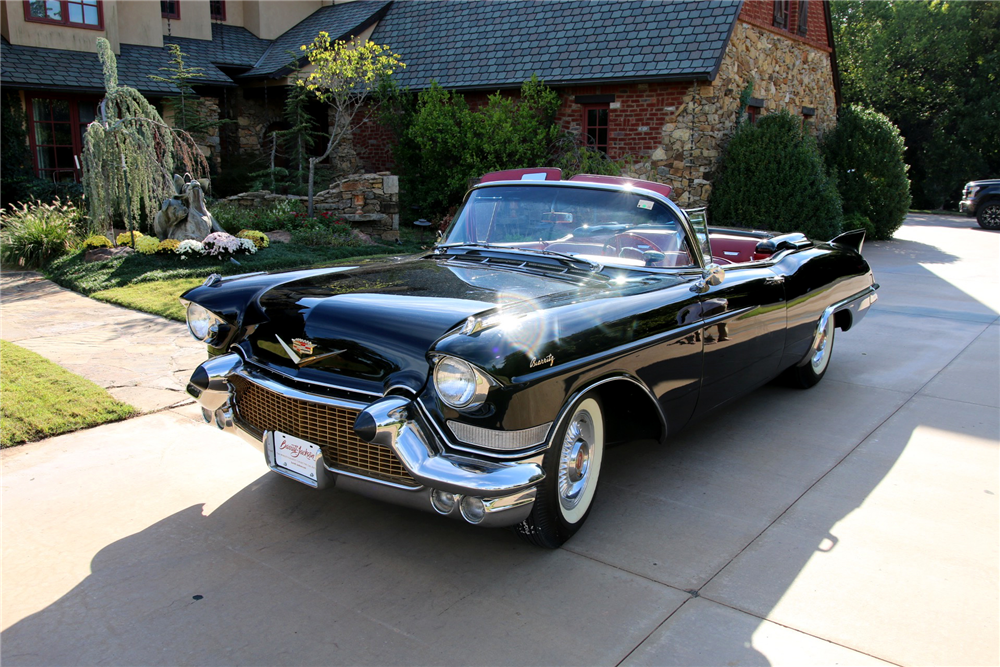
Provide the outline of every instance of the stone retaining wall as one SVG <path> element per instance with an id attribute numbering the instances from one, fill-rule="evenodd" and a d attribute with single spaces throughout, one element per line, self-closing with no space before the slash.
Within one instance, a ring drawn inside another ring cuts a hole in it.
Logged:
<path id="1" fill-rule="evenodd" d="M 395 241 L 399 239 L 399 190 L 398 177 L 385 172 L 374 174 L 353 174 L 331 184 L 330 188 L 316 193 L 314 197 L 314 208 L 319 213 L 330 212 L 346 220 L 353 227 L 375 239 L 383 241 Z M 225 200 L 249 207 L 260 206 L 277 201 L 287 200 L 302 201 L 304 206 L 308 198 L 303 196 L 274 194 L 269 191 L 243 193 L 230 197 Z"/>

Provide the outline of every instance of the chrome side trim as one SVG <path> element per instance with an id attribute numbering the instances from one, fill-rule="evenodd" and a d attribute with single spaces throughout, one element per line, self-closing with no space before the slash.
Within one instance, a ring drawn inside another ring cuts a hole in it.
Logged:
<path id="1" fill-rule="evenodd" d="M 432 418 L 429 412 L 418 397 L 414 402 L 425 423 L 430 425 L 431 429 L 439 441 L 444 444 L 447 448 L 463 452 L 504 460 L 521 460 L 538 453 L 548 448 L 548 444 L 545 440 L 540 444 L 528 450 L 511 453 L 487 450 L 483 448 L 460 444 L 446 433 L 436 420 Z"/>
<path id="2" fill-rule="evenodd" d="M 545 441 L 552 422 L 526 429 L 509 431 L 490 429 L 474 426 L 452 420 L 448 420 L 447 425 L 452 432 L 461 442 L 492 451 L 497 450 L 503 451 L 522 450 L 541 444 Z"/>
<path id="3" fill-rule="evenodd" d="M 667 421 L 661 405 L 649 388 L 637 379 L 627 375 L 618 375 L 605 378 L 585 386 L 575 392 L 566 400 L 555 421 L 553 430 L 549 433 L 553 435 L 558 433 L 572 406 L 585 394 L 602 385 L 610 382 L 623 380 L 633 383 L 644 391 L 656 407 L 656 411 L 659 417 L 663 434 L 667 434 Z"/>
<path id="4" fill-rule="evenodd" d="M 841 300 L 826 308 L 819 319 L 813 339 L 804 358 L 798 362 L 796 366 L 805 366 L 818 351 L 823 339 L 822 337 L 830 317 L 847 306 L 852 312 L 855 324 L 861 320 L 867 312 L 868 308 L 877 300 L 876 290 L 877 286 L 873 284 L 854 295 Z"/>

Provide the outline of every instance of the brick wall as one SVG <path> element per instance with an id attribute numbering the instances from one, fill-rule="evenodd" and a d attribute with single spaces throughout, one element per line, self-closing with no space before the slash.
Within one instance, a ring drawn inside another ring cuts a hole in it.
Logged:
<path id="1" fill-rule="evenodd" d="M 682 104 L 685 94 L 691 90 L 692 82 L 650 83 L 620 85 L 586 86 L 558 89 L 564 103 L 557 114 L 557 122 L 561 128 L 574 134 L 581 134 L 584 121 L 584 105 L 576 102 L 577 96 L 596 95 L 614 95 L 614 107 L 609 110 L 608 145 L 608 156 L 616 160 L 626 156 L 637 158 L 647 157 L 662 144 L 662 130 L 668 119 L 675 115 Z"/>
<path id="2" fill-rule="evenodd" d="M 750 0 L 744 3 L 739 19 L 763 29 L 780 34 L 789 38 L 807 43 L 818 48 L 830 50 L 831 45 L 828 40 L 824 4 L 823 0 L 808 0 L 807 5 L 807 33 L 803 36 L 796 34 L 799 19 L 800 3 L 796 0 L 789 0 L 789 12 L 788 31 L 773 26 L 774 13 L 774 2 L 770 0 Z"/>

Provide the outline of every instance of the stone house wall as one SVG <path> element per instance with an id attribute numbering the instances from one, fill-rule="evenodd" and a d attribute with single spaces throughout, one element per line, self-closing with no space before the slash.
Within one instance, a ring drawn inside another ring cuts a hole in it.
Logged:
<path id="1" fill-rule="evenodd" d="M 347 221 L 354 228 L 376 239 L 385 242 L 399 240 L 399 190 L 398 177 L 385 172 L 377 173 L 354 174 L 332 183 L 328 189 L 314 193 L 314 209 L 320 213 L 331 213 Z M 239 193 L 226 199 L 241 206 L 256 207 L 281 200 L 300 201 L 305 205 L 308 197 L 274 194 L 269 191 Z"/>

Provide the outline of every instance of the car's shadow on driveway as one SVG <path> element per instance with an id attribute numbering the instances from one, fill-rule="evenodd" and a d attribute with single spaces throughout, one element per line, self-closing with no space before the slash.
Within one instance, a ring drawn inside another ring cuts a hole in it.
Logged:
<path id="1" fill-rule="evenodd" d="M 9 665 L 124 664 L 490 664 L 742 664 L 792 663 L 975 662 L 997 631 L 970 627 L 968 618 L 995 621 L 995 601 L 969 580 L 997 530 L 981 518 L 985 478 L 995 477 L 995 455 L 997 409 L 947 394 L 949 365 L 998 327 L 972 319 L 915 316 L 906 286 L 917 279 L 940 300 L 996 313 L 904 256 L 907 252 L 954 262 L 957 257 L 927 244 L 905 241 L 872 252 L 881 297 L 896 309 L 882 314 L 877 307 L 856 330 L 837 336 L 832 366 L 823 382 L 806 392 L 771 384 L 701 420 L 662 444 L 642 441 L 608 451 L 597 501 L 588 523 L 563 549 L 548 552 L 524 545 L 511 532 L 485 530 L 333 490 L 319 493 L 276 475 L 261 475 L 207 513 L 194 504 L 100 549 L 90 562 L 90 574 L 57 600 L 9 626 L 2 634 L 2 658 Z M 200 467 L 227 466 L 223 453 L 207 450 Z M 80 502 L 87 502 L 87 485 L 115 483 L 111 479 L 81 483 Z"/>

